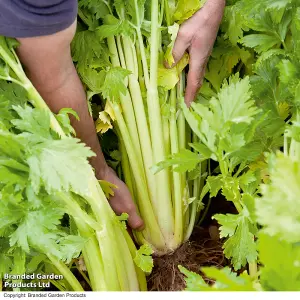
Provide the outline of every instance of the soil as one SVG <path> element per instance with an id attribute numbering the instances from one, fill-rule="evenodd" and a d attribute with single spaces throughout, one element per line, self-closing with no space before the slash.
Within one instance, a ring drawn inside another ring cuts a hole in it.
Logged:
<path id="1" fill-rule="evenodd" d="M 189 270 L 200 274 L 200 267 L 207 266 L 212 266 L 221 267 L 229 264 L 223 254 L 221 241 L 211 236 L 210 231 L 215 232 L 216 227 L 212 228 L 208 228 L 196 227 L 190 240 L 184 244 L 172 254 L 161 257 L 154 258 L 154 268 L 151 274 L 148 278 L 148 291 L 180 291 L 185 289 L 185 284 L 184 275 L 178 270 L 178 265 L 182 265 Z M 208 279 L 205 280 L 209 283 Z"/>
<path id="2" fill-rule="evenodd" d="M 200 267 L 209 266 L 223 267 L 229 265 L 229 261 L 224 256 L 222 248 L 223 243 L 219 238 L 218 224 L 211 217 L 217 213 L 236 213 L 236 211 L 232 204 L 221 198 L 213 199 L 213 200 L 206 216 L 200 226 L 196 226 L 189 241 L 184 244 L 172 254 L 154 258 L 154 267 L 152 273 L 147 277 L 149 291 L 182 291 L 186 288 L 184 276 L 178 269 L 178 265 L 182 265 L 189 270 L 202 275 L 200 271 Z M 213 283 L 208 279 L 203 277 L 207 283 Z"/>

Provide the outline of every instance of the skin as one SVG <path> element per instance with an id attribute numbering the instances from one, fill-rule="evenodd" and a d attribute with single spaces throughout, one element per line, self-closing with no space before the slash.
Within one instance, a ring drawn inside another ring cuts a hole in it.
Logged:
<path id="1" fill-rule="evenodd" d="M 76 21 L 72 26 L 62 31 L 52 35 L 38 37 L 22 38 L 18 38 L 20 45 L 18 48 L 18 55 L 24 66 L 27 75 L 48 105 L 52 111 L 56 113 L 61 109 L 65 107 L 71 108 L 79 114 L 80 121 L 75 120 L 71 115 L 71 122 L 76 132 L 77 136 L 93 150 L 96 154 L 90 161 L 95 170 L 95 173 L 98 179 L 109 181 L 118 187 L 114 192 L 114 196 L 110 197 L 109 202 L 114 211 L 118 214 L 125 212 L 129 214 L 128 223 L 131 228 L 139 230 L 143 228 L 144 225 L 142 220 L 137 213 L 135 206 L 127 186 L 120 180 L 112 169 L 107 165 L 100 147 L 93 120 L 89 113 L 84 89 L 73 63 L 71 55 L 70 44 L 74 36 L 76 29 Z"/>
<path id="2" fill-rule="evenodd" d="M 48 105 L 54 113 L 65 107 L 71 108 L 78 113 L 80 120 L 78 121 L 70 115 L 72 125 L 76 131 L 76 135 L 94 151 L 96 156 L 90 160 L 98 179 L 109 181 L 118 187 L 114 192 L 114 196 L 110 197 L 109 202 L 116 214 L 129 213 L 128 223 L 131 228 L 139 230 L 143 229 L 144 224 L 137 211 L 127 186 L 120 180 L 112 169 L 106 164 L 96 132 L 93 120 L 88 111 L 85 91 L 72 61 L 70 45 L 76 30 L 76 21 L 72 26 L 60 32 L 47 36 L 23 38 L 18 38 L 20 45 L 18 49 L 18 55 L 25 68 L 27 75 Z M 182 24 L 175 44 L 173 53 L 176 64 L 187 50 L 190 55 L 190 61 L 185 100 L 188 106 L 193 101 L 202 82 L 206 64 L 211 52 L 222 17 L 225 4 L 225 0 L 208 0 L 204 7 L 191 18 Z"/>
<path id="3" fill-rule="evenodd" d="M 173 50 L 173 56 L 176 64 L 181 59 L 185 52 L 188 52 L 190 57 L 189 66 L 189 71 L 187 77 L 187 83 L 185 95 L 185 103 L 189 106 L 193 101 L 202 85 L 206 67 L 209 58 L 211 54 L 218 31 L 224 12 L 226 1 L 224 0 L 208 0 L 203 7 L 189 19 L 181 25 Z"/>

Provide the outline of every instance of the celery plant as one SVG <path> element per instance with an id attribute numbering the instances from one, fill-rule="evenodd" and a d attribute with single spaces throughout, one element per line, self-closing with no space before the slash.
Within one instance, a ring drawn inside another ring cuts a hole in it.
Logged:
<path id="1" fill-rule="evenodd" d="M 205 1 L 191 0 L 186 6 L 184 1 L 133 0 L 127 1 L 103 1 L 81 0 L 79 4 L 79 14 L 81 21 L 73 45 L 73 58 L 77 65 L 78 72 L 89 90 L 88 95 L 100 94 L 105 103 L 105 111 L 101 113 L 97 125 L 99 131 L 105 131 L 113 121 L 121 143 L 123 173 L 139 212 L 145 223 L 145 231 L 133 233 L 140 244 L 148 243 L 157 254 L 163 254 L 173 251 L 189 238 L 196 220 L 200 191 L 199 178 L 190 182 L 186 171 L 183 175 L 176 172 L 176 167 L 168 167 L 157 173 L 154 166 L 180 150 L 187 148 L 190 132 L 186 127 L 184 118 L 179 105 L 180 100 L 184 95 L 184 77 L 182 73 L 188 62 L 188 55 L 184 56 L 177 66 L 171 69 L 165 69 L 164 61 L 173 62 L 172 49 L 180 24 L 198 10 Z M 193 187 L 194 182 L 197 187 Z"/>
<path id="2" fill-rule="evenodd" d="M 87 159 L 95 154 L 72 136 L 73 130 L 65 113 L 74 113 L 69 110 L 63 110 L 55 117 L 25 74 L 13 48 L 18 44 L 13 40 L 0 37 L 0 78 L 13 83 L 6 83 L 7 89 L 11 88 L 13 93 L 0 95 L 2 109 L 0 139 L 1 170 L 0 231 L 9 237 L 10 245 L 29 253 L 33 250 L 45 255 L 59 274 L 62 274 L 73 290 L 82 290 L 81 286 L 64 262 L 70 262 L 73 257 L 77 257 L 82 250 L 92 290 L 146 290 L 144 272 L 133 261 L 149 252 L 143 248 L 141 253 L 137 251 L 126 230 L 112 211 Z M 60 226 L 60 220 L 64 214 L 68 214 L 76 226 L 74 234 L 67 234 Z M 23 90 L 22 97 L 15 97 L 19 89 Z M 140 264 L 143 269 L 147 268 Z"/>

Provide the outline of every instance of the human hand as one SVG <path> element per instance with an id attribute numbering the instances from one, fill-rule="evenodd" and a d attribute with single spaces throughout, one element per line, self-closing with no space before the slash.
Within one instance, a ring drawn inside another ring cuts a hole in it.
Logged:
<path id="1" fill-rule="evenodd" d="M 187 83 L 185 95 L 185 102 L 188 107 L 192 103 L 199 89 L 202 85 L 206 67 L 209 57 L 211 53 L 223 15 L 225 6 L 225 0 L 207 0 L 206 4 L 189 19 L 182 24 L 178 33 L 178 35 L 173 48 L 173 56 L 176 64 L 182 57 L 187 50 L 190 56 L 189 65 L 189 71 L 187 77 Z"/>
<path id="2" fill-rule="evenodd" d="M 114 170 L 107 166 L 101 175 L 101 179 L 109 182 L 118 187 L 114 190 L 114 196 L 110 196 L 108 200 L 110 205 L 114 211 L 117 215 L 121 215 L 123 213 L 128 213 L 128 223 L 131 228 L 137 230 L 141 230 L 145 227 L 143 221 L 138 214 L 134 203 L 130 193 L 127 187 L 123 181 L 119 179 Z"/>

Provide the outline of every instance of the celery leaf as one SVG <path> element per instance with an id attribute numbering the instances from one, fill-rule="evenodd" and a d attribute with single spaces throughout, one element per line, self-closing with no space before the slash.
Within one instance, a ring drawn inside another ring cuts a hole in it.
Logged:
<path id="1" fill-rule="evenodd" d="M 153 260 L 151 256 L 151 255 L 153 252 L 152 248 L 147 244 L 145 244 L 141 246 L 139 250 L 136 251 L 136 255 L 134 259 L 135 264 L 142 270 L 145 272 L 149 273 L 151 272 L 154 265 L 153 264 Z"/>

